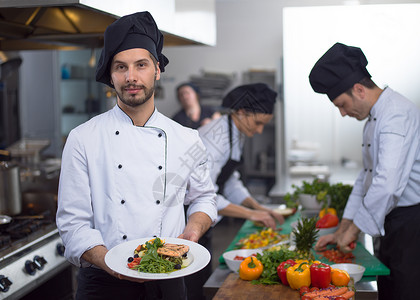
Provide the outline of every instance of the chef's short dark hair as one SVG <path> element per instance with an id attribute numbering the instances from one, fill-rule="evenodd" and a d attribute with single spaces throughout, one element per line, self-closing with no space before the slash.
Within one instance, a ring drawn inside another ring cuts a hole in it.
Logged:
<path id="1" fill-rule="evenodd" d="M 364 78 L 358 82 L 360 84 L 369 89 L 373 89 L 373 88 L 377 87 L 377 86 L 371 78 L 367 77 Z M 352 90 L 353 86 L 346 91 L 344 92 L 347 94 L 351 96 L 352 94 Z"/>

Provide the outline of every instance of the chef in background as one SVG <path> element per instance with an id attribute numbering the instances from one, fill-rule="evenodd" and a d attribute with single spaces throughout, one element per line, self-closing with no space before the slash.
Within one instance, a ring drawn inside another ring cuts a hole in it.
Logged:
<path id="1" fill-rule="evenodd" d="M 420 276 L 420 261 L 417 257 L 420 251 L 420 110 L 416 105 L 389 87 L 382 89 L 375 84 L 366 68 L 368 61 L 360 48 L 345 45 L 337 42 L 316 62 L 309 76 L 310 83 L 315 92 L 325 94 L 338 109 L 343 117 L 347 115 L 360 121 L 366 120 L 363 132 L 362 150 L 363 158 L 363 169 L 357 178 L 347 203 L 339 229 L 333 234 L 321 237 L 316 244 L 316 250 L 324 250 L 327 244 L 335 243 L 344 251 L 350 251 L 349 244 L 356 240 L 361 231 L 375 237 L 380 237 L 378 257 L 391 271 L 389 276 L 378 276 L 378 294 L 380 300 L 420 299 L 415 292 Z"/>
<path id="2" fill-rule="evenodd" d="M 154 106 L 154 92 L 156 84 L 169 60 L 162 54 L 163 36 L 157 27 L 152 16 L 147 12 L 141 12 L 119 18 L 105 30 L 104 45 L 96 72 L 96 80 L 116 89 L 117 103 L 113 109 L 93 118 L 70 132 L 63 152 L 58 201 L 57 225 L 65 246 L 65 256 L 73 264 L 79 267 L 76 299 L 187 299 L 183 278 L 142 282 L 116 273 L 107 266 L 104 259 L 109 249 L 126 241 L 148 237 L 178 237 L 196 242 L 217 218 L 214 188 L 209 175 L 205 149 L 196 131 L 182 126 L 159 113 Z M 189 205 L 187 225 L 184 216 L 184 203 Z"/>
<path id="3" fill-rule="evenodd" d="M 199 88 L 195 85 L 189 82 L 185 82 L 178 85 L 177 89 L 176 87 L 177 98 L 182 108 L 172 117 L 173 120 L 179 123 L 184 126 L 191 128 L 196 129 L 201 126 L 206 124 L 212 120 L 220 116 L 220 113 L 216 112 L 212 107 L 206 106 L 200 104 L 200 92 Z"/>
<path id="4" fill-rule="evenodd" d="M 277 93 L 263 83 L 257 83 L 239 86 L 228 93 L 223 99 L 222 106 L 230 110 L 230 113 L 212 121 L 198 129 L 201 138 L 206 147 L 209 156 L 210 172 L 218 196 L 217 201 L 218 213 L 223 216 L 242 218 L 263 223 L 267 227 L 276 228 L 276 222 L 281 224 L 285 221 L 282 215 L 263 206 L 254 199 L 242 182 L 237 168 L 241 165 L 244 142 L 247 137 L 252 138 L 256 133 L 261 134 L 266 124 L 272 119 Z"/>

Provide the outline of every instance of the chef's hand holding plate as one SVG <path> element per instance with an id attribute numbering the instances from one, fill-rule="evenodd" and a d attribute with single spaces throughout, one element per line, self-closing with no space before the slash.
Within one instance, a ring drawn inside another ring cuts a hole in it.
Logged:
<path id="1" fill-rule="evenodd" d="M 202 212 L 195 212 L 189 216 L 188 221 L 185 228 L 183 233 L 182 234 L 178 236 L 178 238 L 192 241 L 193 242 L 198 243 L 199 238 L 210 228 L 212 222 L 208 215 Z"/>

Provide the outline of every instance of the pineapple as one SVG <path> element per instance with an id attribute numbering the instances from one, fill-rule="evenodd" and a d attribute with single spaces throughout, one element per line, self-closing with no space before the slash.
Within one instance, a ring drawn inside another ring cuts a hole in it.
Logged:
<path id="1" fill-rule="evenodd" d="M 293 229 L 292 233 L 293 233 L 296 246 L 296 249 L 300 259 L 314 260 L 314 256 L 311 250 L 312 246 L 315 242 L 317 238 L 319 230 L 316 227 L 317 218 L 316 216 L 312 218 L 302 218 L 297 224 L 296 228 Z"/>

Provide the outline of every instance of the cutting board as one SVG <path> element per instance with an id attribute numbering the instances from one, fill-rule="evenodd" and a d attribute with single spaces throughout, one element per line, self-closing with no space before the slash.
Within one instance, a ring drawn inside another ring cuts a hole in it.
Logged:
<path id="1" fill-rule="evenodd" d="M 363 276 L 389 275 L 391 271 L 374 256 L 370 254 L 362 244 L 357 243 L 356 248 L 352 251 L 354 256 L 353 263 L 361 265 L 366 268 L 365 272 Z M 325 258 L 320 255 L 320 253 L 314 253 L 316 259 L 331 265 L 335 263 L 329 261 Z"/>
<path id="2" fill-rule="evenodd" d="M 238 275 L 234 273 L 230 273 L 212 300 L 242 300 L 246 299 L 261 300 L 300 300 L 299 292 L 281 284 L 275 285 L 255 285 L 248 281 L 241 280 Z"/>

